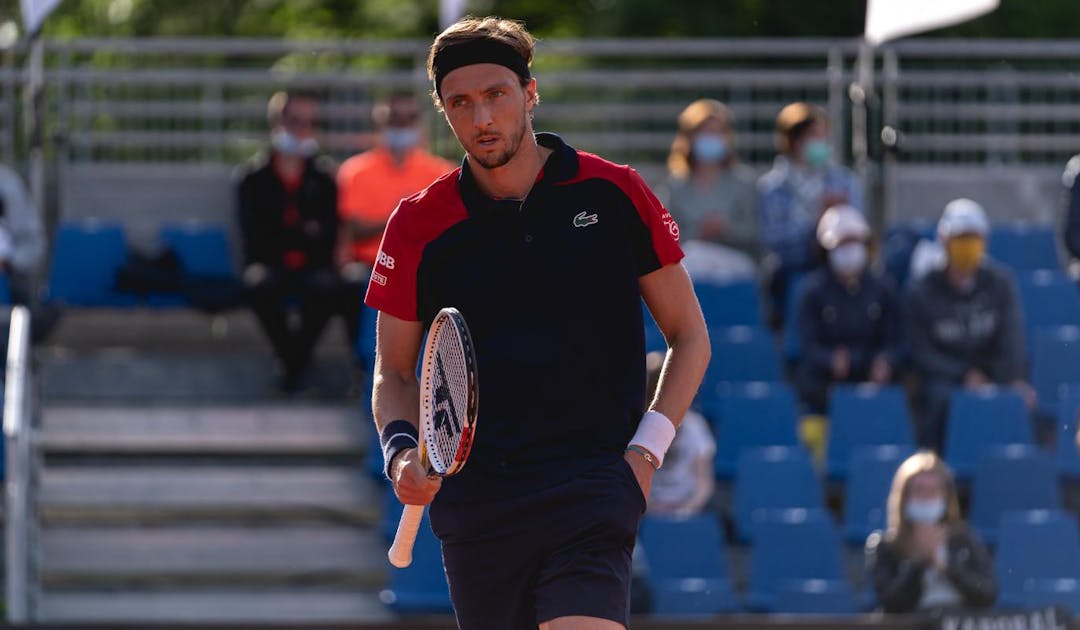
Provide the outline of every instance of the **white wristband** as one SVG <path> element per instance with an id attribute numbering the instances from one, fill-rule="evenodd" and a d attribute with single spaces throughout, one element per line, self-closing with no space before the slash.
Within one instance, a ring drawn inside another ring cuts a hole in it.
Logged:
<path id="1" fill-rule="evenodd" d="M 657 469 L 662 466 L 665 455 L 675 436 L 676 429 L 673 423 L 663 414 L 651 409 L 644 414 L 630 443 L 638 445 L 646 449 L 658 459 Z"/>

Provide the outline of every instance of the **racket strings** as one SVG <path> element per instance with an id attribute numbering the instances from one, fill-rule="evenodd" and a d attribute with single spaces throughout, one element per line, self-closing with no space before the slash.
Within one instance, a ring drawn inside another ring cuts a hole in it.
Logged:
<path id="1" fill-rule="evenodd" d="M 445 326 L 436 333 L 434 362 L 429 393 L 433 400 L 432 415 L 424 420 L 431 423 L 425 435 L 432 465 L 436 472 L 444 474 L 453 466 L 460 444 L 467 411 L 469 384 L 465 353 L 462 342 L 453 326 Z"/>

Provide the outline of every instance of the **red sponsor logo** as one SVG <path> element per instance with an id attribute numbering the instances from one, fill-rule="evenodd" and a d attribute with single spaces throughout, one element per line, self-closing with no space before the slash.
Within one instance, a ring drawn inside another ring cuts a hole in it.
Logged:
<path id="1" fill-rule="evenodd" d="M 680 235 L 679 227 L 677 223 L 669 213 L 665 212 L 661 219 L 663 223 L 667 228 L 671 236 L 678 242 Z"/>

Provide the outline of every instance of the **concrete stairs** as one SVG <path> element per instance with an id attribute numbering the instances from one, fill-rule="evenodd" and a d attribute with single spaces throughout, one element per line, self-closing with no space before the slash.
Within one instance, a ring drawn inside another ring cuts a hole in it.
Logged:
<path id="1" fill-rule="evenodd" d="M 336 329 L 329 332 L 318 349 L 311 394 L 299 400 L 283 400 L 273 393 L 273 362 L 248 313 L 233 313 L 216 320 L 193 312 L 90 311 L 67 314 L 48 345 L 37 349 L 36 360 L 43 406 L 34 441 L 41 467 L 35 496 L 36 534 L 33 549 L 36 571 L 33 618 L 48 623 L 348 623 L 383 620 L 391 617 L 378 598 L 387 576 L 385 545 L 376 527 L 384 502 L 383 487 L 368 474 L 363 457 L 373 433 L 349 349 Z"/>

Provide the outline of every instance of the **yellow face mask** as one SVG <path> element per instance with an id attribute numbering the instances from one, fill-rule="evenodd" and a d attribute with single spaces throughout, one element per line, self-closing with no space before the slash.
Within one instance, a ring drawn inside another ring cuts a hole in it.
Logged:
<path id="1" fill-rule="evenodd" d="M 946 242 L 946 251 L 949 264 L 961 272 L 970 272 L 975 270 L 979 265 L 984 255 L 985 249 L 985 240 L 980 236 L 972 234 L 955 236 Z"/>

